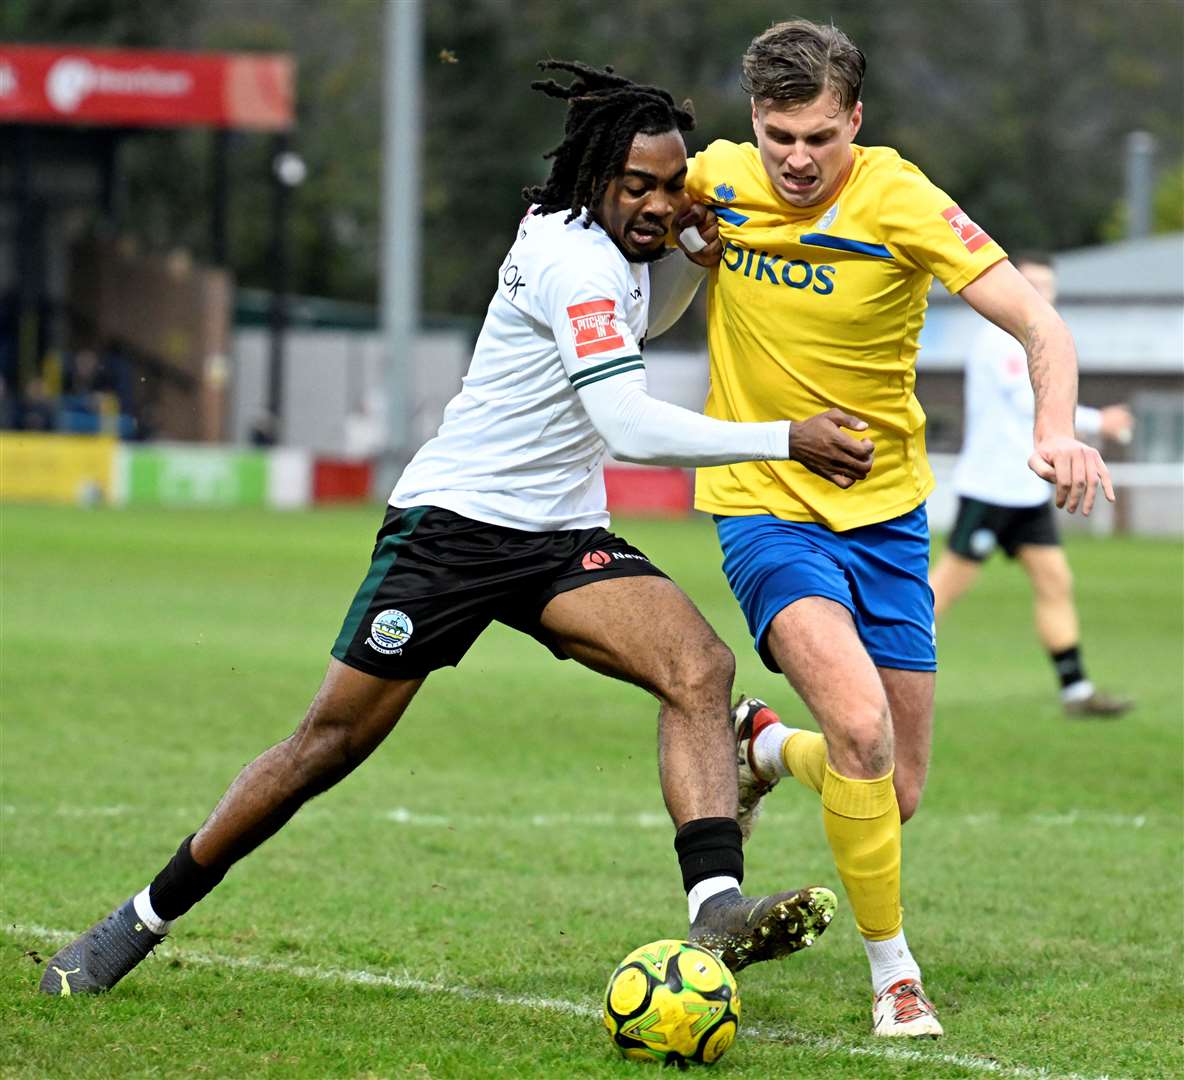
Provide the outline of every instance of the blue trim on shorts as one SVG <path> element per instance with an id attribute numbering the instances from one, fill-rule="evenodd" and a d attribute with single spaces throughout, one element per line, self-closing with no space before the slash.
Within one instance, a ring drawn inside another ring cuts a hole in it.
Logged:
<path id="1" fill-rule="evenodd" d="M 766 648 L 766 636 L 773 618 L 788 605 L 807 596 L 819 596 L 843 605 L 852 615 L 859 637 L 876 666 L 933 672 L 937 668 L 933 597 L 929 584 L 929 532 L 925 504 L 892 520 L 837 533 L 818 523 L 786 521 L 770 515 L 714 516 L 728 582 L 742 609 L 759 655 L 771 671 L 780 670 Z"/>

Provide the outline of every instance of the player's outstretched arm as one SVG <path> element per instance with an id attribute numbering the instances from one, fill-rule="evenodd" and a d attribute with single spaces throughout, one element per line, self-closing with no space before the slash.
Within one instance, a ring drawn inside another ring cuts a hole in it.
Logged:
<path id="1" fill-rule="evenodd" d="M 1031 470 L 1056 487 L 1056 505 L 1073 513 L 1080 507 L 1084 515 L 1091 512 L 1099 485 L 1109 500 L 1114 502 L 1114 493 L 1107 468 L 1097 450 L 1074 437 L 1074 423 L 1077 389 L 1077 365 L 1074 345 L 1068 328 L 1056 312 L 1010 262 L 1003 260 L 992 266 L 962 290 L 959 296 L 978 312 L 1014 336 L 1025 349 L 1031 383 L 1035 394 L 1034 449 L 1028 463 Z"/>
<path id="2" fill-rule="evenodd" d="M 866 451 L 840 427 L 862 423 L 832 409 L 841 420 L 832 421 L 817 417 L 798 424 L 787 421 L 753 422 L 731 422 L 709 417 L 648 395 L 642 371 L 633 370 L 599 381 L 590 381 L 579 389 L 580 399 L 589 417 L 615 459 L 643 464 L 694 467 L 736 463 L 751 460 L 800 460 L 799 453 L 809 458 L 802 463 L 843 488 L 862 478 L 870 467 L 870 442 Z"/>

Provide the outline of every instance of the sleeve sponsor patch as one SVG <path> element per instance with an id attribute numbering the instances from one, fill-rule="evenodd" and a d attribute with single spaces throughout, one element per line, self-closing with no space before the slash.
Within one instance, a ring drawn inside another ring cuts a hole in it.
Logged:
<path id="1" fill-rule="evenodd" d="M 948 223 L 970 253 L 974 253 L 986 244 L 991 242 L 991 238 L 957 205 L 953 205 L 942 212 L 942 216 Z"/>
<path id="2" fill-rule="evenodd" d="M 616 322 L 616 305 L 612 299 L 599 299 L 568 306 L 567 311 L 571 325 L 577 357 L 582 358 L 624 346 L 624 340 Z"/>

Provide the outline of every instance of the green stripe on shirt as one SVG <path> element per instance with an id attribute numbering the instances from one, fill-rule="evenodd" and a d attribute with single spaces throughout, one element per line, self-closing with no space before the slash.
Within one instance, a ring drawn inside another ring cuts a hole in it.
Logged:
<path id="1" fill-rule="evenodd" d="M 590 378 L 582 378 L 578 381 L 572 379 L 572 385 L 577 390 L 612 377 L 625 372 L 636 370 L 645 370 L 645 366 L 643 362 L 639 362 L 616 368 Z"/>
<path id="2" fill-rule="evenodd" d="M 581 385 L 585 385 L 591 376 L 599 376 L 603 378 L 616 373 L 620 370 L 634 370 L 638 368 L 644 369 L 644 362 L 639 354 L 632 354 L 627 356 L 619 357 L 584 369 L 568 377 L 571 384 L 577 388 Z M 599 381 L 597 378 L 590 381 Z"/>

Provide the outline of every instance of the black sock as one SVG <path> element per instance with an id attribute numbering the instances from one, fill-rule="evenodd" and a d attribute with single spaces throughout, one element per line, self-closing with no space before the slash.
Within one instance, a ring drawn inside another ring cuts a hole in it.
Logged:
<path id="1" fill-rule="evenodd" d="M 1062 689 L 1086 679 L 1078 644 L 1062 651 L 1049 654 L 1060 681 Z"/>
<path id="2" fill-rule="evenodd" d="M 206 868 L 197 863 L 191 855 L 190 846 L 194 833 L 184 840 L 170 861 L 153 880 L 149 888 L 149 898 L 152 908 L 161 919 L 173 920 L 186 913 L 222 880 L 229 868 Z"/>
<path id="3" fill-rule="evenodd" d="M 711 877 L 720 876 L 734 877 L 738 882 L 743 880 L 743 860 L 741 832 L 735 819 L 718 817 L 698 819 L 688 822 L 677 831 L 674 842 L 682 872 L 684 888 L 688 893 L 699 882 Z"/>

